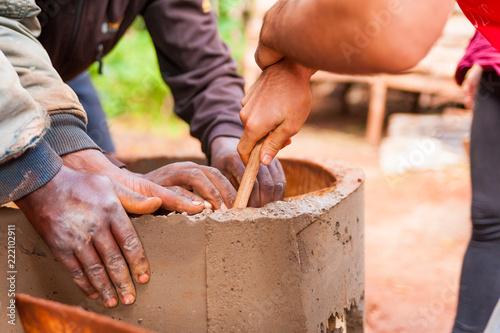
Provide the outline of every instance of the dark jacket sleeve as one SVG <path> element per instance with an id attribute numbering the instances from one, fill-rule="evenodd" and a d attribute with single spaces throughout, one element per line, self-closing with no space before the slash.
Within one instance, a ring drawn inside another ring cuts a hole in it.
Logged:
<path id="1" fill-rule="evenodd" d="M 191 135 L 201 140 L 203 150 L 208 157 L 211 140 L 219 136 L 240 137 L 243 131 L 243 127 L 239 118 L 240 104 L 244 94 L 243 90 L 244 82 L 241 76 L 237 72 L 236 62 L 232 59 L 228 48 L 222 41 L 218 32 L 216 16 L 211 11 L 204 13 L 202 6 L 202 0 L 156 0 L 149 3 L 142 13 L 155 45 L 162 77 L 170 88 L 174 96 L 175 104 L 175 112 L 183 119 L 190 124 Z"/>

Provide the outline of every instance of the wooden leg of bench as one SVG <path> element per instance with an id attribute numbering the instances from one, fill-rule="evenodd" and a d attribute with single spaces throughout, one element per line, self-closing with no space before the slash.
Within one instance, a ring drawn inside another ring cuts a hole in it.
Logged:
<path id="1" fill-rule="evenodd" d="M 387 88 L 382 78 L 376 78 L 371 86 L 371 93 L 368 114 L 366 133 L 366 137 L 367 141 L 370 145 L 375 147 L 379 145 L 381 139 L 386 106 L 386 102 Z"/>

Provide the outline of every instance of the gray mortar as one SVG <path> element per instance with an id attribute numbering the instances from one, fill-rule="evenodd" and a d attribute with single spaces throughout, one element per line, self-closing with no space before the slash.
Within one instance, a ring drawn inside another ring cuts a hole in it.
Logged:
<path id="1" fill-rule="evenodd" d="M 81 307 L 136 325 L 163 332 L 342 332 L 334 327 L 347 320 L 348 333 L 363 332 L 364 258 L 363 174 L 361 170 L 339 162 L 320 162 L 337 177 L 337 185 L 326 193 L 283 202 L 271 203 L 260 209 L 250 208 L 242 210 L 208 211 L 192 216 L 173 214 L 166 216 L 141 216 L 132 220 L 145 248 L 152 270 L 151 281 L 145 285 L 137 285 L 137 301 L 131 306 L 120 305 L 113 309 L 105 309 L 100 302 L 85 298 L 74 284 L 69 275 L 56 260 L 19 210 L 8 208 L 0 208 L 1 245 L 5 245 L 7 225 L 16 225 L 16 291 Z M 6 296 L 8 287 L 6 279 L 0 279 L 0 298 L 2 311 L 1 332 L 22 332 L 19 319 L 15 329 L 6 323 Z M 1 251 L 0 266 L 7 273 L 7 251 Z"/>

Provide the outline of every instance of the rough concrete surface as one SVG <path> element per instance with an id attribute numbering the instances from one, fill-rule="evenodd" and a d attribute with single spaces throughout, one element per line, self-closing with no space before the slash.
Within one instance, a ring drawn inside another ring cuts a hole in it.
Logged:
<path id="1" fill-rule="evenodd" d="M 328 171 L 336 182 L 332 188 L 287 201 L 273 203 L 258 209 L 232 210 L 202 213 L 194 216 L 175 214 L 168 216 L 141 216 L 132 220 L 145 248 L 152 270 L 151 281 L 145 285 L 137 285 L 137 301 L 132 305 L 106 309 L 100 302 L 85 298 L 74 284 L 69 275 L 52 255 L 19 210 L 0 207 L 1 246 L 6 248 L 7 225 L 15 225 L 16 247 L 16 291 L 85 308 L 139 326 L 161 332 L 341 332 L 340 327 L 347 327 L 348 332 L 363 332 L 364 260 L 363 171 L 339 162 L 318 162 L 302 162 L 310 172 L 319 173 Z M 2 311 L 1 332 L 21 332 L 20 322 L 14 328 L 7 324 L 6 313 L 8 280 L 0 279 L 0 298 Z M 286 177 L 291 190 L 307 176 L 303 172 L 301 177 Z M 7 251 L 1 250 L 0 267 L 7 273 Z M 283 160 L 286 173 L 287 165 L 302 164 L 296 160 Z"/>

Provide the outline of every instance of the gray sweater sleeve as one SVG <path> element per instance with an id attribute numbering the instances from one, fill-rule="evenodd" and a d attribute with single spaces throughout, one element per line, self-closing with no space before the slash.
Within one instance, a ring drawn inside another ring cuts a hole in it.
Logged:
<path id="1" fill-rule="evenodd" d="M 40 29 L 36 16 L 39 10 L 33 1 L 11 1 L 10 7 L 0 8 L 0 69 L 2 80 L 0 84 L 0 128 L 2 135 L 0 142 L 0 203 L 18 199 L 38 189 L 54 177 L 62 165 L 62 161 L 59 155 L 87 148 L 98 148 L 85 132 L 86 114 L 73 91 L 63 82 L 53 67 L 45 50 L 35 38 Z"/>

